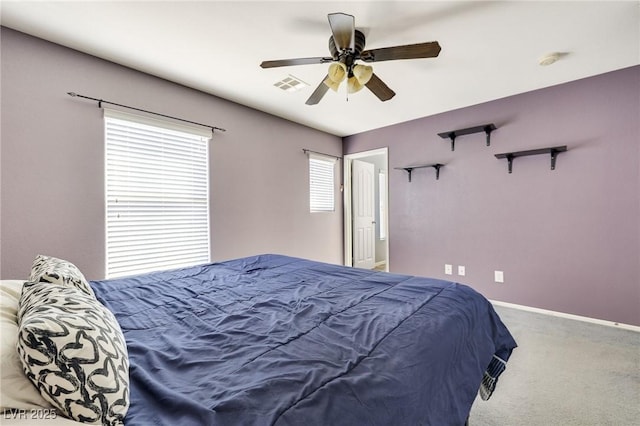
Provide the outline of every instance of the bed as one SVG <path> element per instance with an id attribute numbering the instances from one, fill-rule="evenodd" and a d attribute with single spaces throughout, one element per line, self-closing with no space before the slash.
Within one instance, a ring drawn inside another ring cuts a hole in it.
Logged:
<path id="1" fill-rule="evenodd" d="M 449 281 L 358 269 L 281 255 L 268 254 L 119 279 L 90 282 L 81 297 L 96 300 L 116 319 L 126 345 L 125 359 L 112 371 L 126 371 L 126 405 L 121 412 L 126 425 L 464 425 L 478 391 L 484 400 L 490 397 L 516 343 L 488 301 L 470 287 Z"/>

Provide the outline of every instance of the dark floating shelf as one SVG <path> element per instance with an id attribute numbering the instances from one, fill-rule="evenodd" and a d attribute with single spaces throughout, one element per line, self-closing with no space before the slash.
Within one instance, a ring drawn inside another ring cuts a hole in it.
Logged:
<path id="1" fill-rule="evenodd" d="M 437 134 L 444 139 L 451 139 L 451 151 L 455 151 L 455 139 L 459 136 L 477 133 L 484 132 L 486 133 L 486 145 L 490 147 L 490 136 L 492 131 L 496 130 L 496 126 L 493 123 L 487 124 L 477 126 L 440 133 Z"/>
<path id="2" fill-rule="evenodd" d="M 508 161 L 508 172 L 512 174 L 512 167 L 513 159 L 517 157 L 545 154 L 550 154 L 551 160 L 551 170 L 555 170 L 556 160 L 558 153 L 567 151 L 567 146 L 566 145 L 562 146 L 559 146 L 537 149 L 497 154 L 494 156 L 499 159 L 506 158 Z"/>
<path id="3" fill-rule="evenodd" d="M 436 181 L 437 179 L 438 181 L 439 177 L 440 168 L 444 166 L 443 164 L 435 163 L 437 164 L 421 165 L 416 166 L 400 167 L 396 167 L 395 169 L 401 170 L 405 170 L 408 174 L 408 181 L 411 182 L 411 178 L 413 169 L 420 168 L 433 167 L 436 171 Z"/>

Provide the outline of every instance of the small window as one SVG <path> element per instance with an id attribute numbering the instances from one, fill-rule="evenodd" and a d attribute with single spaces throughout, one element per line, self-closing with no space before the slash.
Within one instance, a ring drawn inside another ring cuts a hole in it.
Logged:
<path id="1" fill-rule="evenodd" d="M 210 262 L 209 239 L 208 176 L 208 137 L 197 133 L 198 129 L 178 129 L 170 123 L 147 120 L 143 117 L 105 110 L 106 182 L 106 276 L 110 278 L 158 270 L 182 267 Z"/>
<path id="2" fill-rule="evenodd" d="M 334 179 L 335 160 L 327 157 L 322 157 L 309 154 L 310 202 L 310 212 L 330 212 L 335 210 L 334 195 L 335 177 Z"/>

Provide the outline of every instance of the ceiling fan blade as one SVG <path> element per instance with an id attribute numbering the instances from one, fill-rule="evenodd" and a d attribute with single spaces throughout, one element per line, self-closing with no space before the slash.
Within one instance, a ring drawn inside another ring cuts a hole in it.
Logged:
<path id="1" fill-rule="evenodd" d="M 354 16 L 342 13 L 333 13 L 328 15 L 329 22 L 332 32 L 335 45 L 339 51 L 346 49 L 354 50 L 354 46 L 355 20 Z"/>
<path id="2" fill-rule="evenodd" d="M 276 60 L 264 61 L 259 65 L 263 68 L 268 68 L 288 66 L 302 65 L 315 64 L 321 64 L 333 61 L 333 59 L 329 57 L 311 57 L 309 58 L 300 58 L 290 59 Z"/>
<path id="3" fill-rule="evenodd" d="M 325 79 L 329 77 L 328 76 L 327 74 L 322 80 L 318 86 L 308 99 L 306 102 L 307 105 L 314 105 L 319 103 L 320 101 L 324 96 L 328 90 L 330 88 L 325 84 L 324 83 Z"/>
<path id="4" fill-rule="evenodd" d="M 366 87 L 378 97 L 382 101 L 387 101 L 395 96 L 395 92 L 392 90 L 374 73 L 366 84 Z"/>
<path id="5" fill-rule="evenodd" d="M 368 50 L 361 52 L 360 59 L 366 62 L 375 62 L 391 60 L 424 58 L 437 57 L 441 51 L 441 47 L 437 41 L 422 43 L 399 46 Z"/>

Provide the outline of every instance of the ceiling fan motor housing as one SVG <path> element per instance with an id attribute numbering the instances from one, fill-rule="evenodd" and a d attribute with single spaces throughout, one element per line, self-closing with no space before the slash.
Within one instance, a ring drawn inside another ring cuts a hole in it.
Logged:
<path id="1" fill-rule="evenodd" d="M 347 48 L 342 52 L 338 51 L 333 36 L 329 36 L 329 50 L 333 58 L 337 61 L 342 60 L 345 64 L 350 65 L 345 62 L 345 58 L 348 62 L 353 63 L 354 60 L 359 58 L 360 54 L 364 49 L 365 45 L 365 36 L 360 30 L 354 29 L 354 51 L 350 52 Z"/>

